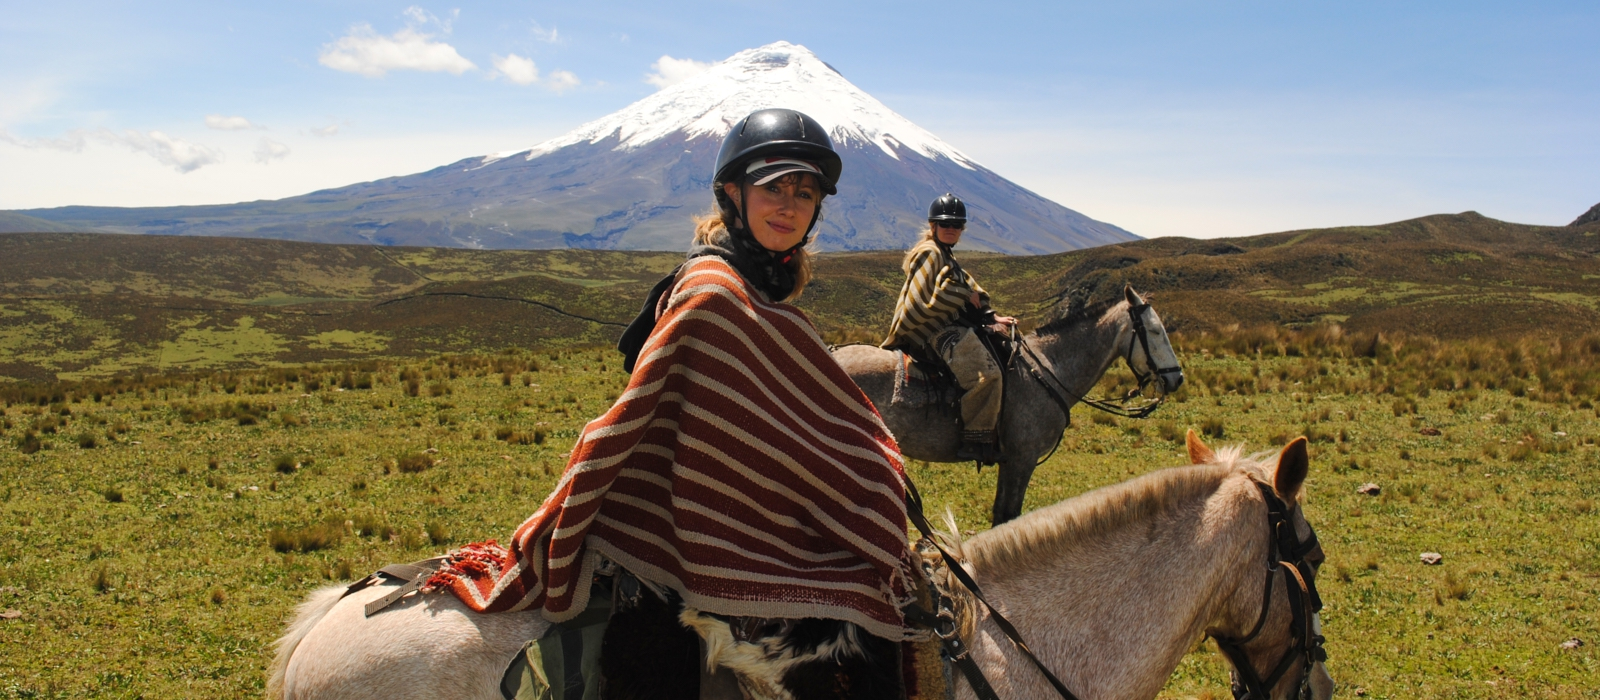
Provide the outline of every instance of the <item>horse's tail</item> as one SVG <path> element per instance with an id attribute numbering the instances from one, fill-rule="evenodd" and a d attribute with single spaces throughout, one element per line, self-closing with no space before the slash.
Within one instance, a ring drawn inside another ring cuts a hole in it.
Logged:
<path id="1" fill-rule="evenodd" d="M 297 607 L 295 617 L 284 636 L 278 640 L 275 658 L 270 666 L 266 689 L 269 700 L 285 700 L 284 682 L 288 664 L 298 645 L 306 636 L 343 597 L 347 586 L 337 585 L 323 588 L 313 592 Z"/>

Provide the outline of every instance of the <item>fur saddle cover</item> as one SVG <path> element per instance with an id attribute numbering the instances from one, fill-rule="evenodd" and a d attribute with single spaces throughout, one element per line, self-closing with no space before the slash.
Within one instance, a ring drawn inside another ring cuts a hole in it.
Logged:
<path id="1" fill-rule="evenodd" d="M 942 365 L 920 360 L 901 350 L 895 350 L 895 372 L 891 404 L 912 407 L 934 405 L 955 405 L 964 393 L 953 376 Z"/>
<path id="2" fill-rule="evenodd" d="M 800 619 L 775 619 L 708 615 L 692 608 L 684 608 L 678 619 L 699 635 L 706 651 L 705 663 L 708 669 L 719 667 L 732 672 L 742 698 L 762 700 L 806 700 L 815 699 L 886 700 L 906 697 L 902 682 L 901 644 L 865 633 L 859 626 L 846 622 L 814 618 Z"/>

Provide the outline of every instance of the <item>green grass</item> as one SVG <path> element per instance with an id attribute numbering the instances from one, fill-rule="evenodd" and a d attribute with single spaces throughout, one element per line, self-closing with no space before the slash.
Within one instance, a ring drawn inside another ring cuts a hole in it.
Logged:
<path id="1" fill-rule="evenodd" d="M 625 383 L 612 350 L 588 349 L 512 353 L 363 366 L 128 378 L 115 384 L 69 384 L 10 391 L 0 435 L 0 608 L 20 610 L 23 617 L 0 623 L 0 698 L 131 697 L 244 697 L 260 693 L 273 639 L 306 591 L 475 540 L 506 537 L 552 488 L 581 424 L 604 409 Z M 1080 408 L 1058 454 L 1037 471 L 1026 505 L 1030 509 L 1184 460 L 1181 436 L 1188 427 L 1224 435 L 1209 442 L 1270 449 L 1303 432 L 1314 436 L 1307 512 L 1329 555 L 1320 577 L 1330 666 L 1344 697 L 1393 698 L 1580 697 L 1600 687 L 1600 511 L 1600 429 L 1588 347 L 1574 341 L 1558 350 L 1525 344 L 1394 342 L 1248 329 L 1229 335 L 1180 338 L 1189 385 L 1147 421 L 1096 421 Z M 985 524 L 996 472 L 963 464 L 911 464 L 932 509 L 954 508 L 964 529 Z M 1224 663 L 1208 642 L 1184 659 L 1162 697 L 1227 697 Z M 1443 553 L 1442 566 L 1421 565 L 1424 550 Z M 1355 492 L 1369 480 L 1383 487 L 1377 498 Z M 1574 651 L 1558 647 L 1571 636 L 1588 642 Z M 368 375 L 371 389 L 339 389 Z M 29 454 L 18 447 L 25 437 L 43 448 Z M 1103 390 L 1127 380 L 1120 368 Z"/>

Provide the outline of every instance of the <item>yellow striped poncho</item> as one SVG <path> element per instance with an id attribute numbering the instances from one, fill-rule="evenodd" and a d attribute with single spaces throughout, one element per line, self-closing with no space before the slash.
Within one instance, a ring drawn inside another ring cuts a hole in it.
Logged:
<path id="1" fill-rule="evenodd" d="M 977 291 L 981 303 L 978 311 L 989 309 L 989 296 L 959 264 L 948 247 L 940 245 L 931 239 L 924 239 L 911 249 L 906 269 L 907 277 L 901 291 L 888 337 L 880 345 L 886 348 L 913 348 L 925 346 L 935 334 L 947 327 L 969 307 L 972 293 Z"/>

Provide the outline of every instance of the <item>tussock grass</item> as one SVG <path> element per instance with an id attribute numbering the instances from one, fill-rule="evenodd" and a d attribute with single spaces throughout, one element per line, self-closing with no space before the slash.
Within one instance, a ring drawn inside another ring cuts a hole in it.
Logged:
<path id="1" fill-rule="evenodd" d="M 413 452 L 400 455 L 396 460 L 396 468 L 402 473 L 416 473 L 424 471 L 434 466 L 435 461 L 430 455 L 420 452 Z"/>
<path id="2" fill-rule="evenodd" d="M 0 624 L 0 698 L 27 693 L 164 697 L 259 696 L 260 675 L 290 609 L 311 589 L 469 542 L 507 536 L 556 482 L 579 429 L 624 387 L 612 354 L 547 349 L 300 369 L 295 380 L 275 370 L 136 376 L 98 383 L 0 386 L 0 395 L 18 397 L 0 412 L 12 423 L 0 448 L 0 584 L 29 591 L 7 603 L 29 617 Z M 1056 456 L 1037 469 L 1025 506 L 1029 510 L 1160 467 L 1183 464 L 1182 429 L 1213 418 L 1226 428 L 1213 446 L 1243 441 L 1249 451 L 1272 448 L 1273 438 L 1320 430 L 1333 439 L 1314 443 L 1306 509 L 1329 555 L 1320 586 L 1334 674 L 1345 688 L 1361 685 L 1370 697 L 1509 697 L 1490 682 L 1516 675 L 1515 696 L 1581 697 L 1592 687 L 1586 662 L 1555 647 L 1566 637 L 1595 638 L 1600 558 L 1587 543 L 1600 541 L 1596 449 L 1586 439 L 1600 434 L 1582 348 L 1556 351 L 1545 341 L 1514 339 L 1455 344 L 1385 335 L 1377 347 L 1303 329 L 1257 334 L 1259 354 L 1220 334 L 1175 336 L 1186 372 L 1193 380 L 1148 421 L 1075 421 Z M 982 528 L 993 492 L 995 470 L 913 462 L 907 468 L 933 507 L 952 504 L 964 528 Z M 1186 657 L 1162 698 L 1227 697 L 1226 666 L 1208 643 Z M 82 452 L 70 437 L 122 421 L 125 436 Z M 316 455 L 316 466 L 279 476 L 275 459 L 283 455 Z M 127 503 L 110 504 L 98 495 L 109 484 L 137 485 Z M 398 471 L 400 456 L 448 458 L 419 472 Z M 374 376 L 371 388 L 336 391 L 347 371 Z M 16 442 L 47 417 L 56 432 L 31 432 L 39 447 L 27 453 Z M 1420 551 L 1442 551 L 1448 572 L 1417 563 Z M 236 425 L 241 400 L 262 419 L 253 426 Z M 43 536 L 65 543 L 74 554 L 60 555 L 37 546 Z M 128 673 L 125 686 L 100 686 L 97 673 Z M 107 590 L 97 592 L 91 582 L 98 565 L 107 565 Z M 1382 485 L 1385 498 L 1354 493 L 1368 480 Z M 426 387 L 443 380 L 454 392 L 430 398 Z M 1450 574 L 1470 589 L 1464 597 L 1451 596 Z M 91 563 L 83 554 L 89 542 L 106 544 Z M 414 374 L 421 397 L 408 395 L 405 374 Z M 1120 364 L 1108 385 L 1128 386 Z M 1529 449 L 1519 462 L 1507 456 L 1519 443 Z M 1419 435 L 1421 427 L 1439 427 L 1443 437 Z"/>

